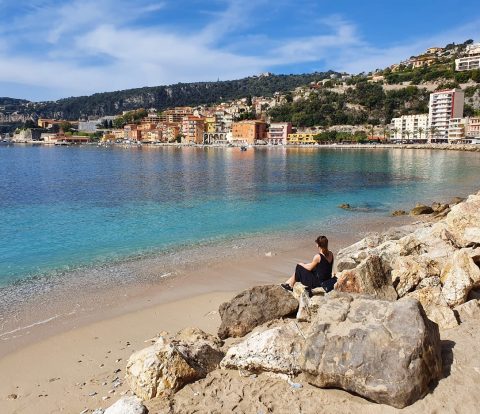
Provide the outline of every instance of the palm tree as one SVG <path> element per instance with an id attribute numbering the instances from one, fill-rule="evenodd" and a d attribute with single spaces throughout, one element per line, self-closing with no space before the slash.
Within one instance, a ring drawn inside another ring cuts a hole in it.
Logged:
<path id="1" fill-rule="evenodd" d="M 425 131 L 426 130 L 422 127 L 420 127 L 418 128 L 419 138 L 422 139 L 422 136 Z"/>
<path id="2" fill-rule="evenodd" d="M 383 137 L 385 142 L 386 140 L 387 135 L 389 135 L 389 126 L 387 125 L 383 125 Z"/>
<path id="3" fill-rule="evenodd" d="M 406 129 L 405 134 L 407 137 L 407 143 L 410 139 L 411 131 L 407 130 Z"/>
<path id="4" fill-rule="evenodd" d="M 395 127 L 391 129 L 392 134 L 393 133 L 395 141 L 397 138 L 398 128 Z"/>
<path id="5" fill-rule="evenodd" d="M 429 128 L 430 134 L 430 143 L 433 141 L 431 140 L 435 138 L 438 131 L 438 128 L 434 126 L 432 126 Z"/>

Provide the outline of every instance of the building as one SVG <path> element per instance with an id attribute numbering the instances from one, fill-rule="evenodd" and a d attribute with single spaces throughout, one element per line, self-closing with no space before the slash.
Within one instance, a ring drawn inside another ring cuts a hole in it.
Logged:
<path id="1" fill-rule="evenodd" d="M 254 144 L 258 140 L 262 140 L 266 139 L 267 135 L 267 130 L 265 121 L 253 120 L 244 120 L 246 121 L 234 122 L 232 125 L 232 142 L 239 144 Z"/>
<path id="2" fill-rule="evenodd" d="M 429 55 L 431 55 L 439 53 L 443 51 L 445 49 L 438 47 L 431 47 L 426 50 L 426 54 Z"/>
<path id="3" fill-rule="evenodd" d="M 449 90 L 442 90 L 430 94 L 428 123 L 429 127 L 429 142 L 448 142 L 448 131 L 450 119 L 463 117 L 464 101 L 464 92 L 459 89 L 453 89 Z"/>
<path id="4" fill-rule="evenodd" d="M 103 128 L 103 124 L 108 124 L 112 127 L 113 121 L 117 118 L 114 116 L 103 116 L 105 117 L 91 119 L 81 120 L 79 120 L 79 124 L 78 129 L 79 132 L 85 132 L 92 133 L 97 131 L 99 125 L 101 130 Z"/>
<path id="5" fill-rule="evenodd" d="M 393 118 L 390 125 L 390 140 L 403 140 L 420 142 L 422 141 L 426 142 L 428 134 L 428 114 L 417 114 L 415 115 L 405 115 L 398 118 Z"/>
<path id="6" fill-rule="evenodd" d="M 205 128 L 205 118 L 201 117 L 197 117 L 192 115 L 183 116 L 182 125 L 183 142 L 188 143 L 203 144 L 203 136 Z"/>
<path id="7" fill-rule="evenodd" d="M 466 137 L 469 138 L 475 138 L 480 139 L 480 117 L 470 117 L 472 118 L 468 118 L 468 122 L 466 124 Z"/>
<path id="8" fill-rule="evenodd" d="M 436 61 L 436 57 L 435 56 L 427 55 L 423 55 L 411 59 L 409 60 L 409 64 L 411 64 L 413 69 L 432 65 Z"/>
<path id="9" fill-rule="evenodd" d="M 142 143 L 155 143 L 162 142 L 162 133 L 161 129 L 151 129 L 149 130 L 145 130 L 141 131 L 141 139 Z"/>
<path id="10" fill-rule="evenodd" d="M 124 126 L 125 136 L 126 139 L 132 141 L 141 141 L 141 131 L 136 124 L 128 124 Z"/>
<path id="11" fill-rule="evenodd" d="M 475 43 L 477 44 L 472 44 L 467 46 L 465 56 L 455 60 L 455 67 L 456 71 L 460 71 L 471 70 L 480 68 L 480 43 Z"/>
<path id="12" fill-rule="evenodd" d="M 448 143 L 455 143 L 464 140 L 466 135 L 466 125 L 469 119 L 465 118 L 453 118 L 449 120 L 448 135 Z"/>
<path id="13" fill-rule="evenodd" d="M 301 144 L 305 144 L 309 145 L 316 144 L 317 142 L 314 138 L 316 134 L 312 133 L 289 133 L 287 139 L 287 144 L 296 145 Z"/>
<path id="14" fill-rule="evenodd" d="M 160 129 L 162 134 L 162 141 L 165 142 L 175 142 L 180 135 L 181 129 L 181 128 L 180 124 L 176 123 L 163 122 L 158 125 L 158 129 Z"/>
<path id="15" fill-rule="evenodd" d="M 269 144 L 276 145 L 286 145 L 287 141 L 288 135 L 292 133 L 292 125 L 289 121 L 285 123 L 271 123 L 267 135 L 267 140 Z"/>

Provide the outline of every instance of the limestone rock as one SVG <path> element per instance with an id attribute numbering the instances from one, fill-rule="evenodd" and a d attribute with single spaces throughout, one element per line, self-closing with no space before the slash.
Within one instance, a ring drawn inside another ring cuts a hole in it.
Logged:
<path id="1" fill-rule="evenodd" d="M 430 306 L 426 312 L 427 317 L 438 325 L 441 330 L 445 330 L 449 329 L 454 328 L 459 325 L 459 323 L 454 311 L 450 307 L 446 306 L 437 306 L 433 305 L 435 306 Z"/>
<path id="2" fill-rule="evenodd" d="M 361 293 L 371 295 L 378 298 L 390 300 L 397 300 L 397 294 L 392 284 L 389 276 L 385 271 L 381 259 L 377 256 L 369 256 L 354 269 L 341 272 L 338 276 L 338 281 L 334 289 L 341 292 L 354 293 Z"/>
<path id="3" fill-rule="evenodd" d="M 393 211 L 391 215 L 395 217 L 396 216 L 402 216 L 407 215 L 407 212 L 404 210 L 396 210 L 394 211 Z"/>
<path id="4" fill-rule="evenodd" d="M 105 410 L 104 414 L 148 414 L 148 409 L 143 405 L 142 401 L 138 397 L 132 396 L 124 396 L 117 401 L 111 406 Z"/>
<path id="5" fill-rule="evenodd" d="M 413 208 L 410 212 L 410 215 L 415 216 L 434 213 L 433 212 L 435 211 L 432 208 L 432 207 L 424 205 L 417 205 L 417 206 Z"/>
<path id="6" fill-rule="evenodd" d="M 350 209 L 351 207 L 351 205 L 347 203 L 343 203 L 338 206 L 338 207 L 342 209 Z"/>
<path id="7" fill-rule="evenodd" d="M 246 370 L 254 372 L 266 371 L 273 372 L 291 374 L 295 374 L 299 372 L 298 359 L 300 355 L 304 339 L 299 329 L 293 322 L 284 326 L 272 328 L 262 332 L 254 332 L 245 340 L 240 343 L 229 348 L 220 365 L 224 368 L 230 368 Z"/>
<path id="8" fill-rule="evenodd" d="M 126 372 L 126 381 L 133 392 L 144 400 L 148 400 L 179 389 L 184 385 L 199 378 L 199 374 L 196 369 L 189 364 L 183 354 L 178 350 L 176 346 L 163 338 L 161 338 L 154 344 L 132 354 L 127 363 Z"/>
<path id="9" fill-rule="evenodd" d="M 460 320 L 462 323 L 468 320 L 473 319 L 480 319 L 480 300 L 470 300 L 456 307 L 455 308 Z"/>
<path id="10" fill-rule="evenodd" d="M 427 319 L 418 301 L 407 299 L 391 302 L 350 295 L 334 293 L 325 296 L 325 302 L 318 311 L 311 325 L 300 360 L 300 367 L 311 384 L 322 387 L 342 388 L 377 402 L 391 405 L 398 408 L 402 408 L 413 403 L 427 393 L 429 383 L 440 378 L 442 374 L 441 349 L 438 326 Z M 343 312 L 327 312 L 335 302 L 340 301 Z"/>
<path id="11" fill-rule="evenodd" d="M 468 197 L 467 200 L 454 206 L 446 218 L 446 223 L 449 227 L 459 247 L 466 247 L 480 244 L 480 214 L 478 213 L 480 210 L 480 194 L 476 194 Z"/>
<path id="12" fill-rule="evenodd" d="M 219 367 L 220 362 L 224 356 L 224 353 L 221 349 L 223 342 L 216 337 L 205 332 L 197 328 L 186 328 L 176 334 L 172 342 L 187 360 L 189 364 L 197 370 L 199 377 L 204 377 L 211 371 Z"/>
<path id="13" fill-rule="evenodd" d="M 219 313 L 221 318 L 221 324 L 217 335 L 222 339 L 230 337 L 241 337 L 251 331 L 257 326 L 271 320 L 290 315 L 297 311 L 299 303 L 292 294 L 288 292 L 278 285 L 266 285 L 252 288 L 242 292 L 236 296 L 230 301 L 222 304 L 219 309 Z"/>
<path id="14" fill-rule="evenodd" d="M 442 294 L 449 306 L 453 307 L 465 302 L 470 291 L 474 288 L 480 287 L 480 249 L 473 250 L 469 249 L 462 249 L 455 252 L 453 256 L 449 259 L 443 268 L 441 274 L 441 281 L 443 285 Z"/>
<path id="15" fill-rule="evenodd" d="M 440 270 L 436 262 L 427 258 L 419 256 L 399 256 L 394 261 L 391 275 L 393 284 L 394 285 L 399 297 L 403 297 L 409 292 L 415 289 L 423 279 L 439 276 Z"/>

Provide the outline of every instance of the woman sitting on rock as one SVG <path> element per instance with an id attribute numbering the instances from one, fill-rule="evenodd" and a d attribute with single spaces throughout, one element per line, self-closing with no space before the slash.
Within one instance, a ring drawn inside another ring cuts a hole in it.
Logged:
<path id="1" fill-rule="evenodd" d="M 328 239 L 324 236 L 319 236 L 315 241 L 318 247 L 319 253 L 314 256 L 312 262 L 307 264 L 303 263 L 297 264 L 295 272 L 285 283 L 281 284 L 283 288 L 289 291 L 293 291 L 293 287 L 297 281 L 305 286 L 310 291 L 321 286 L 326 292 L 333 290 L 337 278 L 332 275 L 333 264 L 334 260 L 333 253 L 328 250 Z"/>

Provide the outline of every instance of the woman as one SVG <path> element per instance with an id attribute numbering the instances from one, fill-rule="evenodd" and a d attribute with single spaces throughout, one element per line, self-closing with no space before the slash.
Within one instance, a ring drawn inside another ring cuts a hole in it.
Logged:
<path id="1" fill-rule="evenodd" d="M 318 247 L 319 254 L 315 255 L 311 263 L 306 264 L 304 263 L 297 264 L 295 272 L 285 283 L 281 284 L 283 288 L 289 291 L 293 291 L 293 287 L 296 282 L 299 282 L 311 290 L 315 288 L 321 287 L 327 292 L 332 291 L 338 278 L 332 276 L 333 263 L 334 261 L 333 253 L 328 250 L 328 239 L 324 236 L 319 236 L 315 241 Z"/>

